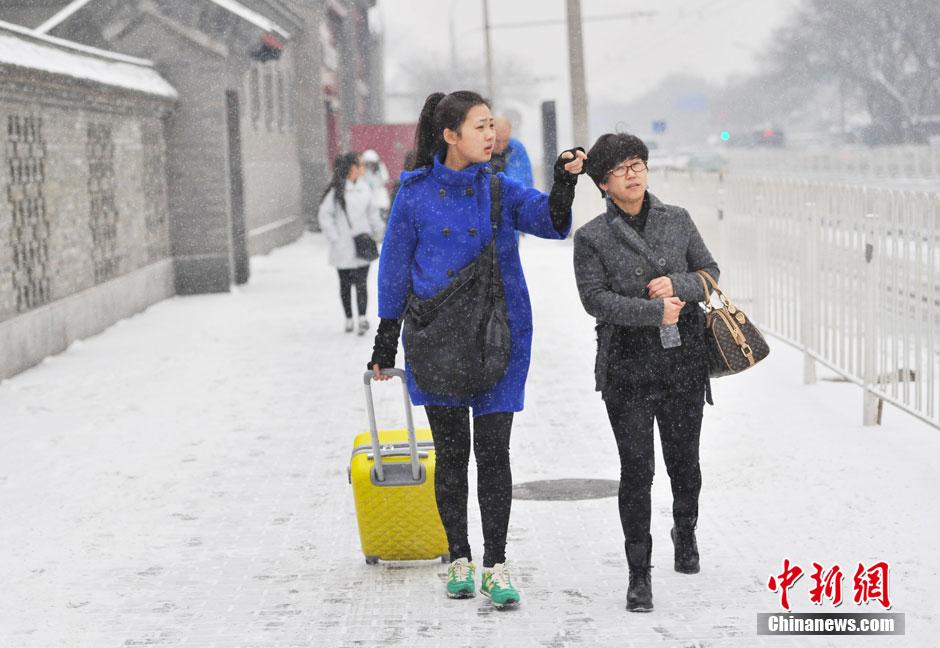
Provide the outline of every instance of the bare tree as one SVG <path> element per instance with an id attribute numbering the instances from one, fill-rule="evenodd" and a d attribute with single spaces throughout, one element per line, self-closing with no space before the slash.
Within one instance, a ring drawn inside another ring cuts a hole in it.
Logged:
<path id="1" fill-rule="evenodd" d="M 881 0 L 807 0 L 790 24 L 779 32 L 768 56 L 772 62 L 770 74 L 801 75 L 808 85 L 846 84 L 860 91 L 872 120 L 873 144 L 920 140 L 930 132 L 931 124 L 939 127 L 940 101 L 940 6 L 935 0 L 896 0 L 888 4 Z"/>
<path id="2" fill-rule="evenodd" d="M 402 62 L 397 71 L 397 78 L 400 82 L 401 94 L 411 96 L 422 101 L 429 94 L 436 91 L 447 92 L 461 89 L 474 90 L 485 95 L 487 86 L 484 68 L 479 65 L 458 64 L 457 69 L 452 68 L 447 58 L 431 58 L 424 55 L 416 55 Z M 494 73 L 494 83 L 498 101 L 515 100 L 526 102 L 534 101 L 537 96 L 538 80 L 524 71 L 531 68 L 519 60 L 507 60 L 504 55 L 499 55 L 500 66 Z M 499 105 L 493 108 L 501 109 Z"/>

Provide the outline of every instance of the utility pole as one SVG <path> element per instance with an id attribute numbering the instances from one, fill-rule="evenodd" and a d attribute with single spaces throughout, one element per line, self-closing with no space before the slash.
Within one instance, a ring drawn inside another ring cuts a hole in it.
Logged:
<path id="1" fill-rule="evenodd" d="M 449 11 L 450 50 L 450 65 L 451 73 L 455 74 L 459 74 L 458 68 L 457 49 L 457 40 L 454 15 L 454 0 L 450 0 Z"/>
<path id="2" fill-rule="evenodd" d="M 492 62 L 492 58 L 488 4 L 488 0 L 483 0 L 483 14 L 485 42 L 486 76 L 488 99 L 495 107 L 496 100 L 493 81 Z"/>
<path id="3" fill-rule="evenodd" d="M 566 0 L 570 80 L 573 127 L 573 144 L 588 147 L 588 106 L 584 65 L 584 55 L 582 33 L 581 4 L 579 0 Z"/>

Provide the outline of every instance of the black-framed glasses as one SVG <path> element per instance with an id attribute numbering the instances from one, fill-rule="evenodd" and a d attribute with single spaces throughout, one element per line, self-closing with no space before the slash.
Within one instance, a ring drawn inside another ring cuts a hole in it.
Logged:
<path id="1" fill-rule="evenodd" d="M 608 176 L 618 177 L 622 177 L 626 175 L 629 170 L 631 170 L 638 175 L 647 170 L 647 165 L 642 161 L 639 160 L 630 164 L 622 164 L 615 167 L 608 172 Z"/>

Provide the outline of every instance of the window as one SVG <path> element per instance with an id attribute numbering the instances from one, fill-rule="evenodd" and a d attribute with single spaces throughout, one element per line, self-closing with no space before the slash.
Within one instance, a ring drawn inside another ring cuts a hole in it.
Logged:
<path id="1" fill-rule="evenodd" d="M 252 65 L 249 74 L 248 99 L 250 106 L 250 116 L 253 128 L 257 129 L 260 119 L 260 111 L 261 107 L 260 103 L 259 70 L 257 65 Z"/>
<path id="2" fill-rule="evenodd" d="M 268 65 L 268 70 L 264 72 L 263 76 L 264 86 L 264 97 L 265 123 L 268 131 L 273 130 L 274 112 L 274 76 L 273 72 Z"/>
<path id="3" fill-rule="evenodd" d="M 287 128 L 286 117 L 286 100 L 285 77 L 284 73 L 281 69 L 277 69 L 276 73 L 277 79 L 277 115 L 278 129 L 283 132 Z"/>

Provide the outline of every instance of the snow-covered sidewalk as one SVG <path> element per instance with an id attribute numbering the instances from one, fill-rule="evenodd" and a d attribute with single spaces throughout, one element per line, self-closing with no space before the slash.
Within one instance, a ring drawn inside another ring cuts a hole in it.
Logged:
<path id="1" fill-rule="evenodd" d="M 653 506 L 653 614 L 638 615 L 625 612 L 626 566 L 615 498 L 560 502 L 517 500 L 513 507 L 508 555 L 525 600 L 519 610 L 496 614 L 484 598 L 453 602 L 443 597 L 444 567 L 437 562 L 364 564 L 346 472 L 353 436 L 367 427 L 361 376 L 373 340 L 343 333 L 337 280 L 321 237 L 309 233 L 297 243 L 252 261 L 252 282 L 232 294 L 170 299 L 0 385 L 0 646 L 14 648 L 156 646 L 222 647 L 469 646 L 582 646 L 859 645 L 852 637 L 757 637 L 756 613 L 780 611 L 779 598 L 765 585 L 787 557 L 808 572 L 789 592 L 794 612 L 877 612 L 881 605 L 856 606 L 852 601 L 855 565 L 889 561 L 892 611 L 906 613 L 907 636 L 864 639 L 866 645 L 935 645 L 939 633 L 937 540 L 940 512 L 935 481 L 940 432 L 886 406 L 883 427 L 861 427 L 861 392 L 852 384 L 829 382 L 803 387 L 800 355 L 776 341 L 766 362 L 750 372 L 714 382 L 715 408 L 707 408 L 702 438 L 703 487 L 699 536 L 703 572 L 691 577 L 672 571 L 671 497 L 664 467 L 658 457 Z M 575 291 L 570 244 L 525 238 L 521 241 L 536 322 L 526 410 L 516 417 L 512 446 L 514 481 L 566 478 L 618 478 L 617 454 L 600 397 L 593 391 L 594 331 Z M 846 572 L 842 607 L 808 601 L 813 561 Z M 377 386 L 377 410 L 384 426 L 400 426 L 400 388 Z M 482 555 L 476 494 L 471 490 L 471 540 Z"/>

